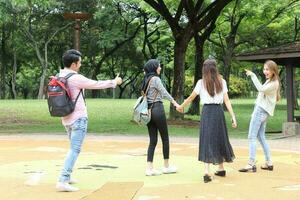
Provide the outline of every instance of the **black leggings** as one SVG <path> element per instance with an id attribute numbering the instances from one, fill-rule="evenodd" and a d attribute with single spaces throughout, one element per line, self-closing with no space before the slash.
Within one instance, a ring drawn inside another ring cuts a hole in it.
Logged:
<path id="1" fill-rule="evenodd" d="M 158 132 L 159 130 L 161 138 L 163 149 L 163 155 L 164 159 L 169 159 L 169 141 L 168 130 L 165 113 L 164 108 L 162 102 L 155 102 L 153 105 L 151 115 L 151 121 L 147 124 L 150 141 L 148 148 L 147 157 L 147 161 L 149 162 L 153 162 L 154 152 L 157 144 L 157 140 Z"/>

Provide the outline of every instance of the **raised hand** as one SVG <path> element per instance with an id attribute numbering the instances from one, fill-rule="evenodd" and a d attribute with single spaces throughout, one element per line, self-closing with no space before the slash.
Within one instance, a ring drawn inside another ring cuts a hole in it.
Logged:
<path id="1" fill-rule="evenodd" d="M 249 76 L 253 73 L 253 72 L 247 69 L 245 69 L 246 75 Z"/>
<path id="2" fill-rule="evenodd" d="M 122 82 L 122 78 L 119 77 L 119 72 L 115 78 L 115 82 L 116 80 L 117 85 L 121 85 L 123 81 Z"/>

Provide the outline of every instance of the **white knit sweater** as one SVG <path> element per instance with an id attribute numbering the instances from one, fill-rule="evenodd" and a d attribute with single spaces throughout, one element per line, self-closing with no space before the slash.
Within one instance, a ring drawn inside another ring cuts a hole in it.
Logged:
<path id="1" fill-rule="evenodd" d="M 266 111 L 271 116 L 275 115 L 274 114 L 275 107 L 277 100 L 277 92 L 279 85 L 279 84 L 278 80 L 274 81 L 270 81 L 269 79 L 262 85 L 255 74 L 252 72 L 250 75 L 253 83 L 258 91 L 259 92 L 255 103 Z"/>

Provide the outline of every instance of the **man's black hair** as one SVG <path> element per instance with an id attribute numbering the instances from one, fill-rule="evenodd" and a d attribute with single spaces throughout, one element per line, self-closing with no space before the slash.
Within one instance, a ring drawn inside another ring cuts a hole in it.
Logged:
<path id="1" fill-rule="evenodd" d="M 79 51 L 74 49 L 69 49 L 71 50 L 68 50 L 64 53 L 62 57 L 63 63 L 65 67 L 70 68 L 71 64 L 73 63 L 77 63 L 82 55 Z"/>

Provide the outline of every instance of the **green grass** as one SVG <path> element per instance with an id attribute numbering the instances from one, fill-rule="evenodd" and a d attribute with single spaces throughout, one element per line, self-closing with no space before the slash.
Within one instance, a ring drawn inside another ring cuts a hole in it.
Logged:
<path id="1" fill-rule="evenodd" d="M 12 134 L 19 133 L 65 133 L 64 129 L 59 118 L 50 117 L 47 106 L 46 100 L 0 100 L 0 133 Z M 147 135 L 147 128 L 143 126 L 139 126 L 131 122 L 132 114 L 132 108 L 135 103 L 135 100 L 127 100 L 95 99 L 87 99 L 88 111 L 89 119 L 88 132 L 99 134 L 113 134 L 136 135 Z M 238 128 L 234 129 L 230 127 L 230 117 L 225 112 L 230 136 L 237 138 L 246 138 L 247 134 L 250 117 L 253 109 L 255 99 L 235 99 L 231 101 L 238 120 Z M 282 127 L 282 123 L 286 120 L 286 101 L 282 100 L 276 107 L 275 116 L 269 119 L 267 127 L 267 131 L 280 131 Z M 176 126 L 169 126 L 169 131 L 171 135 L 182 136 L 187 136 L 198 137 L 198 127 L 193 128 Z M 197 120 L 199 120 L 199 116 L 186 116 L 186 118 Z M 165 109 L 168 115 L 169 102 L 165 102 Z M 295 115 L 300 115 L 298 110 Z"/>

